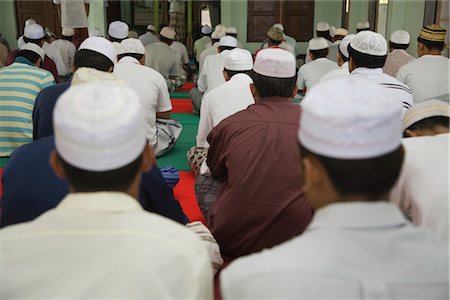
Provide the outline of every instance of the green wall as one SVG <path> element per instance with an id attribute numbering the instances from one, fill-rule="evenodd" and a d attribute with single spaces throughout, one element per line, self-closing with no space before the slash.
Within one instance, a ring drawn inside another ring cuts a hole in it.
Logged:
<path id="1" fill-rule="evenodd" d="M 106 34 L 106 11 L 105 4 L 103 0 L 90 0 L 90 8 L 88 20 L 88 24 L 89 28 L 93 28 L 97 27 L 98 28 L 102 31 L 105 36 Z"/>
<path id="2" fill-rule="evenodd" d="M 17 27 L 15 15 L 14 2 L 13 0 L 0 0 L 0 31 L 2 35 L 8 42 L 12 50 L 13 49 L 17 49 Z"/>
<path id="3" fill-rule="evenodd" d="M 349 32 L 354 33 L 356 33 L 356 26 L 358 22 L 363 21 L 367 21 L 368 19 L 368 15 L 369 1 L 367 0 L 350 0 L 350 7 L 349 12 L 350 16 L 349 25 Z"/>

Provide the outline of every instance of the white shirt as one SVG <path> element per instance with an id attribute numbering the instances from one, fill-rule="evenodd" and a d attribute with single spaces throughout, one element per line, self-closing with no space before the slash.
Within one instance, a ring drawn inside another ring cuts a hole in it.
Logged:
<path id="1" fill-rule="evenodd" d="M 384 202 L 366 203 L 365 202 L 331 204 L 316 211 L 313 220 L 303 234 L 279 246 L 233 261 L 221 274 L 221 286 L 223 299 L 327 299 L 347 300 L 366 299 L 381 300 L 396 299 L 448 299 L 448 266 L 447 245 L 430 234 L 409 224 L 395 205 Z"/>
<path id="2" fill-rule="evenodd" d="M 204 62 L 207 57 L 211 55 L 214 55 L 218 53 L 219 42 L 215 42 L 212 46 L 207 47 L 206 49 L 201 52 L 199 62 L 199 71 L 201 72 L 203 68 Z"/>
<path id="3" fill-rule="evenodd" d="M 163 112 L 170 111 L 172 107 L 166 82 L 163 76 L 151 68 L 140 64 L 139 61 L 132 57 L 122 57 L 114 67 L 113 74 L 124 81 L 137 92 L 140 97 L 144 107 L 147 133 L 147 138 L 152 147 L 157 143 L 156 126 L 156 112 Z"/>
<path id="4" fill-rule="evenodd" d="M 395 78 L 389 75 L 383 73 L 382 68 L 377 68 L 373 69 L 361 67 L 352 71 L 350 76 L 358 76 L 356 77 L 367 79 L 378 84 L 382 86 L 392 95 L 393 95 L 393 99 L 397 99 L 402 102 L 403 109 L 402 118 L 407 109 L 411 107 L 413 103 L 413 97 L 411 89 L 407 86 L 403 84 Z"/>
<path id="5" fill-rule="evenodd" d="M 327 73 L 321 77 L 319 81 L 321 82 L 334 78 L 342 76 L 349 75 L 350 73 L 348 68 L 348 62 L 346 62 L 343 64 L 337 69 L 332 70 Z"/>
<path id="6" fill-rule="evenodd" d="M 197 142 L 197 147 L 210 147 L 207 141 L 207 137 L 211 130 L 216 126 L 224 119 L 246 108 L 255 102 L 250 90 L 250 83 L 253 83 L 252 79 L 246 74 L 235 74 L 230 80 L 215 88 L 205 95 L 201 103 L 200 118 L 196 140 Z"/>
<path id="7" fill-rule="evenodd" d="M 83 28 L 88 27 L 88 21 L 85 6 L 85 4 L 89 4 L 89 0 L 53 0 L 53 3 L 57 4 L 61 4 L 61 25 L 65 27 L 74 28 Z"/>
<path id="8" fill-rule="evenodd" d="M 309 47 L 307 47 L 305 59 L 305 64 L 308 63 L 310 63 L 312 60 L 310 56 L 310 54 Z M 333 44 L 332 42 L 326 39 L 327 43 L 329 47 Z"/>
<path id="9" fill-rule="evenodd" d="M 337 58 L 336 55 L 338 52 L 339 45 L 341 41 L 342 40 L 338 40 L 334 42 L 329 46 L 329 52 L 327 56 L 327 58 L 335 62 L 337 62 Z"/>
<path id="10" fill-rule="evenodd" d="M 222 84 L 225 83 L 225 79 L 223 73 L 225 61 L 229 54 L 231 50 L 225 50 L 217 54 L 208 56 L 205 61 L 203 67 L 200 71 L 198 79 L 197 84 L 199 91 L 206 93 L 217 87 Z"/>
<path id="11" fill-rule="evenodd" d="M 68 75 L 66 74 L 70 73 L 70 68 L 68 69 L 61 55 L 61 53 L 59 49 L 52 44 L 48 44 L 50 43 L 44 41 L 42 48 L 47 56 L 51 58 L 54 62 L 56 66 L 58 74 L 58 75 L 63 76 Z"/>
<path id="12" fill-rule="evenodd" d="M 212 299 L 212 272 L 208 254 L 205 247 L 196 235 L 183 226 L 161 216 L 144 211 L 136 200 L 123 193 L 100 192 L 68 194 L 55 209 L 50 210 L 33 221 L 7 227 L 0 231 L 1 256 L 0 265 L 1 299 L 54 299 L 58 298 L 75 299 Z"/>
<path id="13" fill-rule="evenodd" d="M 297 86 L 299 90 L 303 90 L 306 87 L 307 90 L 311 89 L 311 87 L 318 83 L 321 77 L 332 70 L 337 69 L 338 67 L 337 63 L 326 58 L 318 58 L 311 62 L 303 65 L 299 68 L 297 78 Z"/>
<path id="14" fill-rule="evenodd" d="M 139 36 L 139 40 L 141 41 L 144 46 L 144 47 L 152 43 L 155 43 L 159 41 L 159 40 L 154 34 L 150 32 L 146 32 L 146 33 Z"/>
<path id="15" fill-rule="evenodd" d="M 182 44 L 182 43 L 178 41 L 174 41 L 170 47 L 176 51 L 177 51 L 178 55 L 179 63 L 182 68 L 184 64 L 188 64 L 189 62 L 189 57 L 188 55 L 186 46 Z"/>
<path id="16" fill-rule="evenodd" d="M 450 134 L 446 133 L 433 136 L 428 136 L 405 138 L 402 143 L 405 150 L 405 157 L 399 181 L 391 192 L 391 201 L 398 204 L 402 211 L 411 216 L 413 223 L 430 230 L 440 239 L 449 239 L 448 223 L 449 187 L 449 152 Z"/>
<path id="17" fill-rule="evenodd" d="M 61 39 L 59 39 L 52 42 L 51 45 L 55 47 L 59 50 L 66 69 L 69 73 L 73 64 L 74 58 L 76 51 L 76 46 L 71 42 L 67 40 Z"/>
<path id="18" fill-rule="evenodd" d="M 439 55 L 424 55 L 413 61 L 408 63 L 400 68 L 397 74 L 397 79 L 410 87 L 413 93 L 415 103 L 432 98 L 440 97 L 441 98 L 449 97 L 450 91 L 450 59 Z"/>

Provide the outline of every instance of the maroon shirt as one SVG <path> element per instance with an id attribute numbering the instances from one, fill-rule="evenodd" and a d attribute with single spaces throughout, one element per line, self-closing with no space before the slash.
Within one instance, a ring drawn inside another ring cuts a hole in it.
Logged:
<path id="1" fill-rule="evenodd" d="M 282 243 L 301 233 L 310 222 L 313 212 L 312 207 L 305 197 L 302 186 L 301 165 L 297 136 L 300 113 L 300 107 L 291 103 L 288 98 L 269 97 L 262 98 L 248 108 L 225 119 L 214 128 L 208 136 L 209 148 L 207 162 L 214 178 L 224 181 L 219 190 L 214 204 L 210 211 L 207 222 L 209 227 L 220 246 L 225 257 L 234 258 L 252 253 Z"/>
<path id="2" fill-rule="evenodd" d="M 55 80 L 55 82 L 59 82 L 58 77 L 58 75 L 56 65 L 53 60 L 49 57 L 45 55 L 44 60 L 41 64 L 40 68 L 44 69 L 52 73 L 53 76 Z M 19 50 L 15 50 L 8 53 L 6 65 L 11 65 L 14 61 Z"/>

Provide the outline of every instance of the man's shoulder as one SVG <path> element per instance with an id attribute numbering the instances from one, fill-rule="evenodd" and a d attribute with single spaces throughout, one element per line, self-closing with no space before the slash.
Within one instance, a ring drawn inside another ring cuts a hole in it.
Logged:
<path id="1" fill-rule="evenodd" d="M 45 88 L 40 91 L 37 97 L 37 102 L 38 100 L 39 99 L 43 99 L 45 101 L 56 101 L 59 96 L 67 90 L 70 86 L 70 82 L 64 82 L 62 83 L 56 84 Z"/>

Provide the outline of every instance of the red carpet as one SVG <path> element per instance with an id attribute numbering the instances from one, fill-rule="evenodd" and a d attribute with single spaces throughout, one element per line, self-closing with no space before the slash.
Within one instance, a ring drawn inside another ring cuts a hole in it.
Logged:
<path id="1" fill-rule="evenodd" d="M 189 98 L 180 98 L 178 99 L 171 99 L 172 105 L 173 108 L 171 112 L 174 113 L 192 113 L 192 100 Z"/>
<path id="2" fill-rule="evenodd" d="M 193 85 L 193 82 L 185 82 L 183 86 L 176 91 L 190 91 L 193 87 L 194 83 Z"/>
<path id="3" fill-rule="evenodd" d="M 180 203 L 184 212 L 190 220 L 190 222 L 199 221 L 205 222 L 204 218 L 200 210 L 196 200 L 194 188 L 195 180 L 195 176 L 192 172 L 188 171 L 180 171 L 180 181 L 174 189 L 174 193 L 175 197 Z"/>

